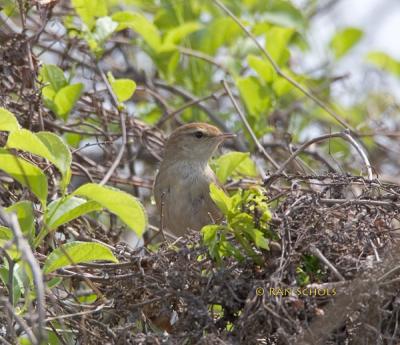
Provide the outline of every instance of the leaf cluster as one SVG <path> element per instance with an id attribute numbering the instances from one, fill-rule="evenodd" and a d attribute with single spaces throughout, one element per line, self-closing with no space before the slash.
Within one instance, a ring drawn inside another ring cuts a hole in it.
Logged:
<path id="1" fill-rule="evenodd" d="M 223 259 L 232 257 L 242 262 L 246 258 L 251 258 L 256 264 L 262 264 L 261 250 L 269 250 L 269 240 L 277 238 L 275 234 L 269 230 L 268 222 L 271 218 L 271 214 L 267 200 L 261 188 L 257 186 L 246 190 L 238 190 L 232 196 L 228 196 L 223 190 L 214 184 L 210 184 L 210 196 L 226 218 L 226 223 L 219 225 L 215 224 L 206 226 L 201 230 L 204 243 L 208 248 L 212 258 L 221 263 Z"/>
<path id="2" fill-rule="evenodd" d="M 29 198 L 21 194 L 20 199 L 5 209 L 6 213 L 14 213 L 23 234 L 33 250 L 43 245 L 47 235 L 52 234 L 63 226 L 84 215 L 89 215 L 94 212 L 100 212 L 105 209 L 114 214 L 131 230 L 135 232 L 138 236 L 142 235 L 147 226 L 147 215 L 141 203 L 131 195 L 115 188 L 107 187 L 94 183 L 86 183 L 69 194 L 68 189 L 71 177 L 71 168 L 72 156 L 68 147 L 60 137 L 53 133 L 44 131 L 35 133 L 25 129 L 21 128 L 15 116 L 5 108 L 0 108 L 0 131 L 9 133 L 5 147 L 0 148 L 0 169 L 32 193 L 35 198 Z M 25 304 L 24 311 L 31 300 L 35 298 L 34 287 L 32 273 L 23 258 L 23 253 L 15 241 L 16 236 L 15 229 L 11 226 L 5 224 L 0 226 L 0 247 L 10 260 L 4 260 L 0 268 L 0 277 L 6 286 L 11 286 L 14 290 L 9 292 L 15 307 L 21 303 L 21 296 L 25 297 Z M 76 241 L 70 241 L 59 246 L 48 254 L 43 266 L 43 273 L 48 274 L 58 269 L 84 262 L 103 261 L 118 262 L 109 248 L 105 244 Z M 45 162 L 53 166 L 61 177 L 57 184 L 58 192 L 56 196 L 48 194 L 49 177 L 43 168 Z M 8 277 L 13 277 L 13 282 L 8 282 Z M 54 281 L 50 281 L 49 284 L 54 288 Z M 42 217 L 37 217 L 40 212 Z M 58 284 L 63 280 L 59 279 Z"/>

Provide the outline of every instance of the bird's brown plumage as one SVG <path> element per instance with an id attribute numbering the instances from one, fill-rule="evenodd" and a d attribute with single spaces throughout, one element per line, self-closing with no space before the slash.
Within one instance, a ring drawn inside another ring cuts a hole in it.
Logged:
<path id="1" fill-rule="evenodd" d="M 162 224 L 175 235 L 182 236 L 188 229 L 199 230 L 205 225 L 222 220 L 222 214 L 211 199 L 209 193 L 209 183 L 218 183 L 216 176 L 208 165 L 208 161 L 215 150 L 223 140 L 233 136 L 229 134 L 224 134 L 217 127 L 203 123 L 193 123 L 179 127 L 173 132 L 168 139 L 165 147 L 164 158 L 162 162 L 154 184 L 154 194 L 157 206 L 162 217 Z"/>

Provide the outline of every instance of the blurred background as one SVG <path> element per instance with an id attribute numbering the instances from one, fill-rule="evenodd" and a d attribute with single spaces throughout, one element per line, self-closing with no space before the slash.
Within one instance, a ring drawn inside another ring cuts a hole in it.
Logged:
<path id="1" fill-rule="evenodd" d="M 336 65 L 336 70 L 343 73 L 351 72 L 350 84 L 362 92 L 374 87 L 380 87 L 399 96 L 399 85 L 395 75 L 388 75 L 380 79 L 375 70 L 367 67 L 365 56 L 371 51 L 381 51 L 398 60 L 400 53 L 400 47 L 396 42 L 396 37 L 400 32 L 400 2 L 393 0 L 378 1 L 374 0 L 355 0 L 343 1 L 326 1 L 322 6 L 323 11 L 311 21 L 309 40 L 312 51 L 304 62 L 305 66 L 312 66 L 317 61 L 323 60 L 327 53 L 326 47 L 336 32 L 347 27 L 357 27 L 363 32 L 363 36 L 359 43 L 340 61 Z M 366 83 L 362 84 L 369 75 L 372 81 L 374 77 L 377 84 L 373 85 Z M 295 1 L 300 5 L 303 1 Z M 351 99 L 353 95 L 347 95 Z"/>

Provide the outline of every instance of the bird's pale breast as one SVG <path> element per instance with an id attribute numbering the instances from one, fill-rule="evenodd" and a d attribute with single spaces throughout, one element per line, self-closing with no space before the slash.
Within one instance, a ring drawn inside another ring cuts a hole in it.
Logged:
<path id="1" fill-rule="evenodd" d="M 156 178 L 154 189 L 154 193 L 158 209 L 162 214 L 164 226 L 174 234 L 178 236 L 184 235 L 187 229 L 200 230 L 203 226 L 220 220 L 221 216 L 220 212 L 209 196 L 209 184 L 216 181 L 216 177 L 208 165 L 204 168 L 193 166 L 187 163 L 178 163 L 180 164 L 162 168 Z M 161 211 L 161 202 L 163 206 Z"/>

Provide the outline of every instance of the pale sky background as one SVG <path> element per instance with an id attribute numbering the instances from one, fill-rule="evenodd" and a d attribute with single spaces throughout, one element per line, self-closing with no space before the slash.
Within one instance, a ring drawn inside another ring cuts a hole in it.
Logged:
<path id="1" fill-rule="evenodd" d="M 357 92 L 365 94 L 367 88 L 389 89 L 395 93 L 400 100 L 400 80 L 390 76 L 377 80 L 377 75 L 372 68 L 365 64 L 365 56 L 370 51 L 383 51 L 400 61 L 400 0 L 337 0 L 336 4 L 324 13 L 319 15 L 312 21 L 310 33 L 308 39 L 312 50 L 304 62 L 305 68 L 314 68 L 330 57 L 327 48 L 334 33 L 343 28 L 350 26 L 357 27 L 364 31 L 364 37 L 354 49 L 338 63 L 334 65 L 335 74 L 350 73 L 350 78 L 346 79 L 345 84 L 350 91 L 348 97 L 344 96 L 344 102 L 351 102 L 353 98 L 358 96 Z M 343 83 L 337 89 L 343 93 Z M 321 4 L 327 2 L 320 0 Z"/>
<path id="2" fill-rule="evenodd" d="M 322 25 L 326 29 L 334 29 L 343 26 L 355 26 L 359 27 L 365 32 L 366 36 L 364 42 L 364 46 L 369 46 L 369 49 L 373 49 L 384 50 L 395 56 L 396 58 L 400 59 L 400 0 L 339 0 L 337 5 L 334 6 L 333 9 L 320 18 L 315 24 L 317 27 Z"/>

